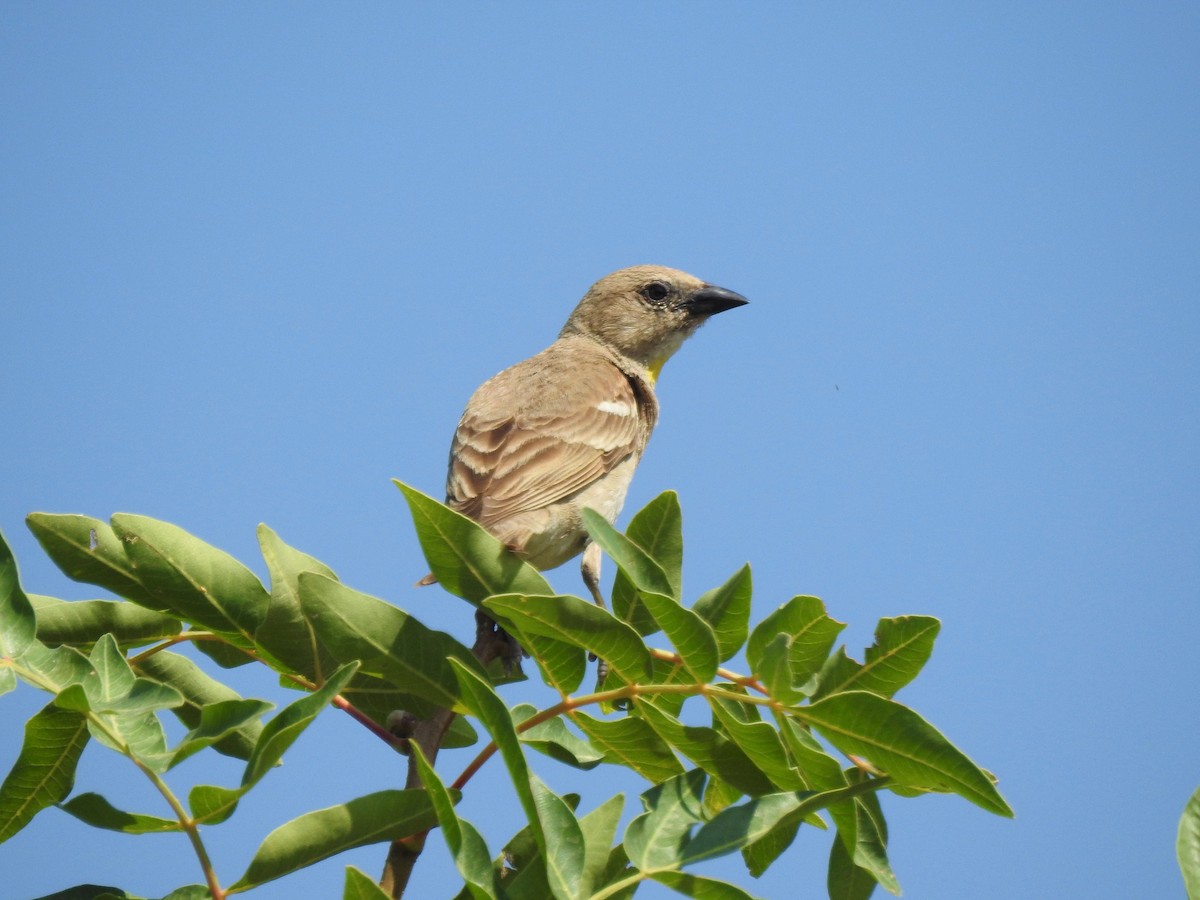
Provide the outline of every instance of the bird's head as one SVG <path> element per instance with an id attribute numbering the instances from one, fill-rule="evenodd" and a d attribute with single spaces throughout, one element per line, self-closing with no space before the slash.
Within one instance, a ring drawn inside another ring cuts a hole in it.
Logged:
<path id="1" fill-rule="evenodd" d="M 605 276 L 590 288 L 572 313 L 562 331 L 562 335 L 581 334 L 596 339 L 620 354 L 645 366 L 655 379 L 663 364 L 695 330 L 714 314 L 746 304 L 747 300 L 735 292 L 706 283 L 682 271 L 665 267 L 644 265 L 626 268 Z"/>

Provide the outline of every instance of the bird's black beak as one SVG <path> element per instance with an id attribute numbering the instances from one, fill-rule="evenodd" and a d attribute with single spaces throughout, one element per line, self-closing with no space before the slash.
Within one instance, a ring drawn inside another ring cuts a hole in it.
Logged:
<path id="1" fill-rule="evenodd" d="M 706 284 L 695 292 L 683 302 L 683 306 L 691 315 L 703 318 L 737 307 L 747 304 L 748 300 L 736 292 L 715 286 Z"/>

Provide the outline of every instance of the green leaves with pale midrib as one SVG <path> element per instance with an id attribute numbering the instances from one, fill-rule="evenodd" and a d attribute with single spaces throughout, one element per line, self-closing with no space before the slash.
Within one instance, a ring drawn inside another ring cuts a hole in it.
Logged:
<path id="1" fill-rule="evenodd" d="M 443 835 L 459 873 L 463 878 L 473 898 L 497 898 L 501 891 L 486 843 L 473 825 L 459 817 L 454 808 L 458 796 L 448 791 L 437 774 L 427 761 L 418 744 L 414 742 L 411 751 L 423 785 L 428 794 Z"/>
<path id="2" fill-rule="evenodd" d="M 0 786 L 0 844 L 17 833 L 41 810 L 60 801 L 69 794 L 73 786 L 77 763 L 88 740 L 86 720 L 80 713 L 62 709 L 50 703 L 26 722 L 22 747 L 14 765 Z"/>
<path id="3" fill-rule="evenodd" d="M 511 778 L 545 862 L 548 882 L 553 895 L 561 900 L 572 900 L 580 895 L 585 848 L 583 834 L 573 814 L 563 801 L 547 789 L 530 773 L 508 709 L 493 689 L 476 674 L 457 660 L 452 661 L 460 681 L 464 703 L 484 724 L 495 742 Z"/>
<path id="4" fill-rule="evenodd" d="M 126 812 L 115 807 L 105 798 L 98 793 L 82 793 L 59 807 L 74 817 L 94 827 L 130 834 L 162 833 L 179 831 L 183 828 L 178 821 L 154 816 Z"/>
<path id="5" fill-rule="evenodd" d="M 673 598 L 650 592 L 638 591 L 639 600 L 671 643 L 685 666 L 697 682 L 708 682 L 716 675 L 718 664 L 718 647 L 714 633 L 705 620 L 693 611 L 682 606 Z"/>
<path id="6" fill-rule="evenodd" d="M 719 659 L 722 663 L 738 652 L 747 641 L 752 592 L 752 577 L 749 565 L 744 565 L 722 585 L 702 594 L 693 605 L 693 610 L 711 625 L 717 642 Z"/>
<path id="7" fill-rule="evenodd" d="M 114 531 L 120 539 L 141 583 L 162 606 L 190 621 L 222 633 L 239 636 L 252 643 L 254 634 L 266 615 L 270 598 L 257 578 L 248 568 L 228 554 L 208 544 L 175 525 L 140 515 L 116 514 L 111 519 Z"/>
<path id="8" fill-rule="evenodd" d="M 987 775 L 939 732 L 913 711 L 893 701 L 868 692 L 853 691 L 836 694 L 792 711 L 797 718 L 815 728 L 843 753 L 861 755 L 902 785 L 926 790 L 956 793 L 987 810 L 1003 816 L 1012 816 L 1012 812 Z"/>
<path id="9" fill-rule="evenodd" d="M 633 682 L 645 679 L 650 671 L 650 654 L 640 636 L 628 625 L 618 620 L 608 611 L 580 598 L 568 595 L 546 596 L 506 594 L 489 598 L 482 606 L 501 622 L 512 622 L 520 632 L 553 638 L 594 652 L 626 680 Z"/>
<path id="10" fill-rule="evenodd" d="M 567 727 L 563 717 L 556 716 L 527 729 L 520 729 L 519 737 L 523 744 L 534 748 L 566 765 L 585 770 L 592 769 L 604 760 L 604 754 L 587 741 L 573 734 Z M 519 726 L 538 711 L 531 704 L 520 704 L 511 710 L 512 719 Z"/>
<path id="11" fill-rule="evenodd" d="M 819 687 L 814 696 L 814 700 L 840 691 L 853 690 L 869 691 L 889 698 L 914 679 L 931 655 L 940 624 L 936 618 L 924 616 L 903 616 L 880 619 L 875 632 L 875 643 L 865 651 L 865 665 L 851 659 L 841 650 L 827 661 L 819 675 Z"/>
<path id="12" fill-rule="evenodd" d="M 610 556 L 635 589 L 661 594 L 678 600 L 680 591 L 655 558 L 646 550 L 629 537 L 618 532 L 602 515 L 591 509 L 582 509 L 581 519 L 591 539 Z"/>
<path id="13" fill-rule="evenodd" d="M 38 640 L 50 646 L 65 644 L 88 647 L 105 634 L 112 634 L 121 647 L 132 647 L 167 639 L 179 633 L 182 627 L 179 619 L 127 602 L 102 600 L 68 601 L 42 596 L 31 596 L 31 600 L 36 615 Z"/>
<path id="14" fill-rule="evenodd" d="M 452 657 L 482 674 L 477 661 L 469 649 L 445 633 L 431 630 L 398 608 L 381 600 L 353 590 L 321 574 L 305 572 L 298 577 L 300 602 L 305 615 L 323 644 L 335 659 L 343 661 L 359 660 L 362 673 L 383 678 L 398 689 L 427 701 L 423 708 L 411 711 L 428 715 L 438 707 L 453 708 L 458 700 L 458 682 L 447 660 Z"/>
<path id="15" fill-rule="evenodd" d="M 6 541 L 0 532 L 0 658 L 20 659 L 35 642 L 36 622 L 31 603 L 21 588 L 16 562 Z M 6 667 L 0 667 L 0 695 L 15 688 L 16 679 L 12 671 Z"/>
<path id="16" fill-rule="evenodd" d="M 446 590 L 476 605 L 491 595 L 505 593 L 554 594 L 553 589 L 534 567 L 515 556 L 497 539 L 476 522 L 402 482 L 393 480 L 404 496 L 409 506 L 422 550 L 433 574 Z"/>
<path id="17" fill-rule="evenodd" d="M 431 827 L 437 820 L 428 796 L 424 790 L 385 790 L 354 799 L 346 803 L 305 814 L 273 830 L 260 845 L 246 871 L 227 891 L 231 893 L 245 891 L 347 850 L 368 844 L 399 839 Z"/>
<path id="18" fill-rule="evenodd" d="M 338 665 L 333 657 L 319 641 L 301 606 L 299 576 L 303 573 L 315 573 L 336 581 L 336 576 L 330 568 L 314 558 L 291 547 L 266 525 L 260 524 L 257 530 L 259 545 L 270 576 L 270 598 L 267 614 L 255 634 L 256 643 L 295 671 L 321 684 Z"/>
<path id="19" fill-rule="evenodd" d="M 1186 805 L 1178 826 L 1176 847 L 1178 863 L 1180 867 L 1189 900 L 1200 900 L 1200 788 L 1190 798 Z"/>
<path id="20" fill-rule="evenodd" d="M 346 866 L 346 872 L 342 900 L 391 900 L 391 896 L 385 892 L 367 875 L 353 866 Z"/>
<path id="21" fill-rule="evenodd" d="M 822 602 L 817 597 L 797 596 L 768 615 L 750 634 L 746 650 L 747 660 L 753 672 L 760 674 L 766 664 L 773 670 L 772 679 L 776 685 L 783 685 L 784 679 L 776 667 L 777 661 L 765 656 L 767 649 L 779 634 L 788 635 L 787 661 L 790 672 L 789 684 L 800 685 L 821 669 L 837 636 L 845 625 L 829 617 Z"/>
<path id="22" fill-rule="evenodd" d="M 144 586 L 126 554 L 122 541 L 108 523 L 87 516 L 67 514 L 31 513 L 26 519 L 27 525 L 47 554 L 67 576 L 77 581 L 101 586 L 120 596 L 152 609 L 162 610 L 168 608 Z"/>
<path id="23" fill-rule="evenodd" d="M 577 710 L 571 713 L 571 719 L 588 737 L 593 745 L 603 753 L 606 761 L 628 767 L 655 784 L 682 772 L 683 767 L 666 742 L 641 718 L 629 717 L 614 719 L 597 719 Z"/>
<path id="24" fill-rule="evenodd" d="M 672 589 L 665 594 L 677 600 L 682 597 L 682 562 L 683 558 L 682 519 L 677 495 L 672 491 L 666 491 L 655 498 L 633 516 L 626 529 L 625 537 L 654 561 Z M 630 624 L 642 635 L 652 634 L 656 629 L 655 621 L 639 602 L 637 587 L 618 561 L 618 571 L 614 580 L 611 598 L 614 614 L 620 619 Z"/>

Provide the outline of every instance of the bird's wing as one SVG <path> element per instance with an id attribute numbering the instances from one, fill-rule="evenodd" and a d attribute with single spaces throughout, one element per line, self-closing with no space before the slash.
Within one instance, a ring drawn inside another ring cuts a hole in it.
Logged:
<path id="1" fill-rule="evenodd" d="M 504 372 L 481 387 L 469 404 L 454 437 L 447 483 L 447 503 L 485 525 L 565 500 L 605 474 L 630 455 L 643 451 L 651 424 L 634 385 L 626 374 L 607 358 L 559 352 L 554 347 Z"/>

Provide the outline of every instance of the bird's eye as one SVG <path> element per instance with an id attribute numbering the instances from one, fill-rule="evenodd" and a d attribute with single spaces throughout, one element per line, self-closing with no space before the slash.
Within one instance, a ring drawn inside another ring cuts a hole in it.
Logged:
<path id="1" fill-rule="evenodd" d="M 645 286 L 642 292 L 643 296 L 652 302 L 657 303 L 661 303 L 668 297 L 670 290 L 668 286 L 662 282 L 656 281 Z"/>

